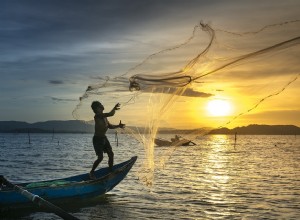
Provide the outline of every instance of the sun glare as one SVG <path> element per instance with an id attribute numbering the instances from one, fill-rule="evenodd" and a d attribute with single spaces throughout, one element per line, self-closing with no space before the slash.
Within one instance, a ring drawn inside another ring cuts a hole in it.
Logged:
<path id="1" fill-rule="evenodd" d="M 209 114 L 209 115 L 214 116 L 226 116 L 230 114 L 231 110 L 231 103 L 226 100 L 216 99 L 208 102 L 207 106 L 207 110 Z"/>

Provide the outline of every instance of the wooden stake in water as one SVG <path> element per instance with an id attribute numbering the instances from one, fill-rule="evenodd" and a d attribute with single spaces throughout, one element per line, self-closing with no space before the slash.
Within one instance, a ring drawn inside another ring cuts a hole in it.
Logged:
<path id="1" fill-rule="evenodd" d="M 236 146 L 237 136 L 237 132 L 235 132 L 235 138 L 234 149 Z"/>
<path id="2" fill-rule="evenodd" d="M 53 127 L 52 138 L 52 142 L 54 138 L 54 129 Z"/>
<path id="3" fill-rule="evenodd" d="M 115 132 L 115 140 L 118 147 L 118 134 L 116 130 Z"/>
<path id="4" fill-rule="evenodd" d="M 28 144 L 31 144 L 30 133 L 28 129 Z"/>

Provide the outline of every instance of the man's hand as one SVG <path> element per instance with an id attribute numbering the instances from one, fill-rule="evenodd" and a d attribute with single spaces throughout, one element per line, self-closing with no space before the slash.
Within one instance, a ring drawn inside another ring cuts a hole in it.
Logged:
<path id="1" fill-rule="evenodd" d="M 125 128 L 125 124 L 122 124 L 120 119 L 119 128 Z"/>
<path id="2" fill-rule="evenodd" d="M 115 110 L 119 110 L 120 108 L 120 103 L 117 103 L 113 109 Z"/>

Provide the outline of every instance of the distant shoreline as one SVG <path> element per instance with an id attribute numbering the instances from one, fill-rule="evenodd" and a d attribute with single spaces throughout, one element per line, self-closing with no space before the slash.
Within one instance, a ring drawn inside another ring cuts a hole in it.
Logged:
<path id="1" fill-rule="evenodd" d="M 94 126 L 93 122 L 89 122 L 76 120 L 70 120 L 68 121 L 51 121 L 32 123 L 13 121 L 0 121 L 0 133 L 57 133 L 90 134 L 94 133 Z M 232 135 L 236 134 L 241 135 L 300 135 L 300 128 L 294 125 L 260 125 L 254 124 L 230 129 L 226 128 L 212 129 L 207 128 L 191 129 L 182 129 L 164 128 L 160 128 L 158 134 L 185 134 L 192 133 L 196 135 L 206 134 L 207 135 L 221 134 L 228 135 Z M 146 133 L 147 129 L 129 127 L 134 131 L 142 133 Z M 108 133 L 114 133 L 114 130 L 109 130 Z"/>
<path id="2" fill-rule="evenodd" d="M 211 134 L 228 134 L 249 135 L 300 135 L 300 128 L 294 125 L 258 125 L 254 124 L 252 125 L 245 126 L 241 127 L 237 127 L 232 129 L 225 128 L 215 129 L 209 132 Z"/>
<path id="3" fill-rule="evenodd" d="M 299 136 L 300 134 L 238 134 L 236 135 L 243 136 Z M 76 135 L 85 134 L 89 134 L 93 135 L 93 133 L 75 132 L 58 132 L 54 134 L 78 134 Z M 0 134 L 9 134 L 16 135 L 23 134 L 28 135 L 28 132 L 18 132 L 20 133 L 14 132 L 0 132 Z M 222 135 L 234 136 L 235 134 L 232 133 L 228 134 L 223 134 L 219 133 L 217 134 L 207 133 L 209 134 L 205 134 L 205 136 Z M 47 134 L 52 135 L 52 133 L 50 132 L 29 132 L 30 135 L 39 134 Z M 157 133 L 160 135 L 174 135 L 174 133 Z M 183 134 L 178 132 L 178 133 L 175 134 L 185 135 Z M 113 135 L 115 134 L 110 132 L 109 134 Z M 200 136 L 201 136 L 201 134 L 197 135 Z M 187 134 L 189 133 L 184 133 Z"/>

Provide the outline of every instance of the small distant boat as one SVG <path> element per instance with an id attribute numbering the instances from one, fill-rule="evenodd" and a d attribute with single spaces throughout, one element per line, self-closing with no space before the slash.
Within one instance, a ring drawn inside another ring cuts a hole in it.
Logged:
<path id="1" fill-rule="evenodd" d="M 156 138 L 154 141 L 154 143 L 158 146 L 189 146 L 196 145 L 195 143 L 190 140 L 189 140 L 182 138 L 178 137 L 180 136 L 175 136 L 175 138 L 171 138 L 171 140 L 170 141 L 165 139 L 160 138 Z"/>
<path id="2" fill-rule="evenodd" d="M 41 197 L 46 200 L 53 201 L 57 201 L 66 199 L 81 198 L 87 198 L 102 195 L 106 193 L 111 190 L 124 179 L 138 158 L 135 156 L 129 160 L 119 164 L 114 165 L 112 173 L 108 168 L 103 168 L 95 171 L 96 180 L 91 180 L 88 174 L 83 174 L 61 179 L 46 181 L 39 182 L 25 183 L 15 184 L 30 192 Z M 13 207 L 20 205 L 30 205 L 31 201 L 22 195 L 11 188 L 3 186 L 0 189 L 0 210 L 3 208 Z"/>

